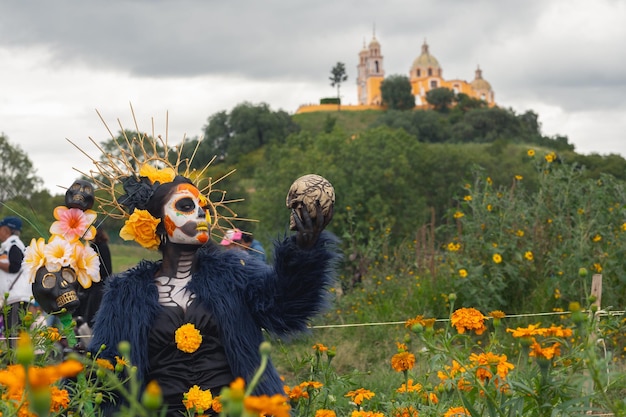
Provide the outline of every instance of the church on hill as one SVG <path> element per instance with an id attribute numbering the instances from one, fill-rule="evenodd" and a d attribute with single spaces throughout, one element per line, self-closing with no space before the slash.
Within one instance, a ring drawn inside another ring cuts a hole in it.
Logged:
<path id="1" fill-rule="evenodd" d="M 475 79 L 470 82 L 458 79 L 447 80 L 443 79 L 443 69 L 436 58 L 430 53 L 428 44 L 424 41 L 421 49 L 421 53 L 413 62 L 409 70 L 408 76 L 417 107 L 423 107 L 427 105 L 426 94 L 429 90 L 444 87 L 452 90 L 456 93 L 463 93 L 473 98 L 484 100 L 490 106 L 495 105 L 494 94 L 490 84 L 482 76 L 482 70 L 478 67 L 475 72 Z M 385 74 L 380 44 L 374 35 L 368 46 L 364 44 L 362 49 L 359 53 L 359 62 L 357 66 L 357 82 L 358 104 L 362 106 L 380 106 L 382 102 L 381 87 Z"/>

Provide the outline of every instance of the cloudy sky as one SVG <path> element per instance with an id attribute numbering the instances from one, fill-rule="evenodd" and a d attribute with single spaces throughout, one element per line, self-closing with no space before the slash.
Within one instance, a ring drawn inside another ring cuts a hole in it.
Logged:
<path id="1" fill-rule="evenodd" d="M 125 128 L 134 128 L 129 106 L 132 102 L 141 130 L 150 132 L 153 119 L 156 133 L 164 134 L 167 116 L 170 142 L 177 143 L 184 137 L 199 137 L 210 115 L 245 101 L 269 104 L 272 109 L 294 113 L 300 104 L 313 103 L 336 92 L 327 79 L 336 62 L 345 62 L 349 78 L 341 90 L 345 104 L 356 104 L 356 69 L 358 53 L 374 32 L 381 45 L 386 75 L 407 74 L 425 39 L 442 66 L 444 78 L 472 80 L 478 64 L 495 91 L 497 104 L 522 112 L 531 109 L 538 113 L 545 135 L 565 134 L 581 153 L 626 153 L 626 0 L 493 0 L 489 1 L 423 0 L 254 1 L 250 0 L 109 0 L 105 1 L 35 0 L 0 2 L 0 131 L 27 153 L 51 193 L 61 193 L 78 175 L 73 169 L 89 170 L 89 160 L 69 143 L 66 138 L 98 157 L 89 137 L 99 142 L 110 137 L 96 112 L 96 108 L 115 133 L 119 132 L 118 118 Z"/>

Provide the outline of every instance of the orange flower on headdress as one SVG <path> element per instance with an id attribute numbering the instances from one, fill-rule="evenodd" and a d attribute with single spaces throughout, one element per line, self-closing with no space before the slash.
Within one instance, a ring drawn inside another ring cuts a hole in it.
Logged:
<path id="1" fill-rule="evenodd" d="M 161 184 L 167 183 L 173 181 L 176 175 L 175 171 L 171 168 L 167 167 L 163 169 L 158 169 L 146 163 L 142 165 L 139 172 L 139 176 L 146 177 L 154 184 L 158 182 Z"/>
<path id="2" fill-rule="evenodd" d="M 142 246 L 148 249 L 157 250 L 160 243 L 160 239 L 156 233 L 156 229 L 161 220 L 155 218 L 146 210 L 135 209 L 131 215 L 126 221 L 125 224 L 120 231 L 120 237 L 125 240 L 134 240 Z"/>
<path id="3" fill-rule="evenodd" d="M 83 211 L 77 208 L 70 208 L 63 206 L 58 206 L 54 209 L 53 213 L 56 220 L 49 229 L 51 234 L 61 236 L 69 242 L 74 242 L 82 238 L 86 240 L 91 240 L 95 237 L 96 231 L 93 225 L 97 216 L 96 212 L 92 210 Z"/>

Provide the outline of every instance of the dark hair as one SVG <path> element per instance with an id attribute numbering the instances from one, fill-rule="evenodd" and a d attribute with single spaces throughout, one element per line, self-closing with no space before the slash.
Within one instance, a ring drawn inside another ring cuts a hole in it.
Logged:
<path id="1" fill-rule="evenodd" d="M 242 238 L 241 240 L 246 243 L 251 243 L 253 240 L 254 239 L 252 234 L 250 233 L 242 233 Z"/>

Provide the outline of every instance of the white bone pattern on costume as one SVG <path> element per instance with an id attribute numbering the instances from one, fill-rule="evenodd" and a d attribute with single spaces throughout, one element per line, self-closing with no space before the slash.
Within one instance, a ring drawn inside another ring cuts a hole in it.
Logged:
<path id="1" fill-rule="evenodd" d="M 159 294 L 159 303 L 164 306 L 169 307 L 179 306 L 185 311 L 196 296 L 185 287 L 191 279 L 191 270 L 194 253 L 192 252 L 181 253 L 175 277 L 159 276 L 155 278 L 157 282 L 157 286 Z"/>

